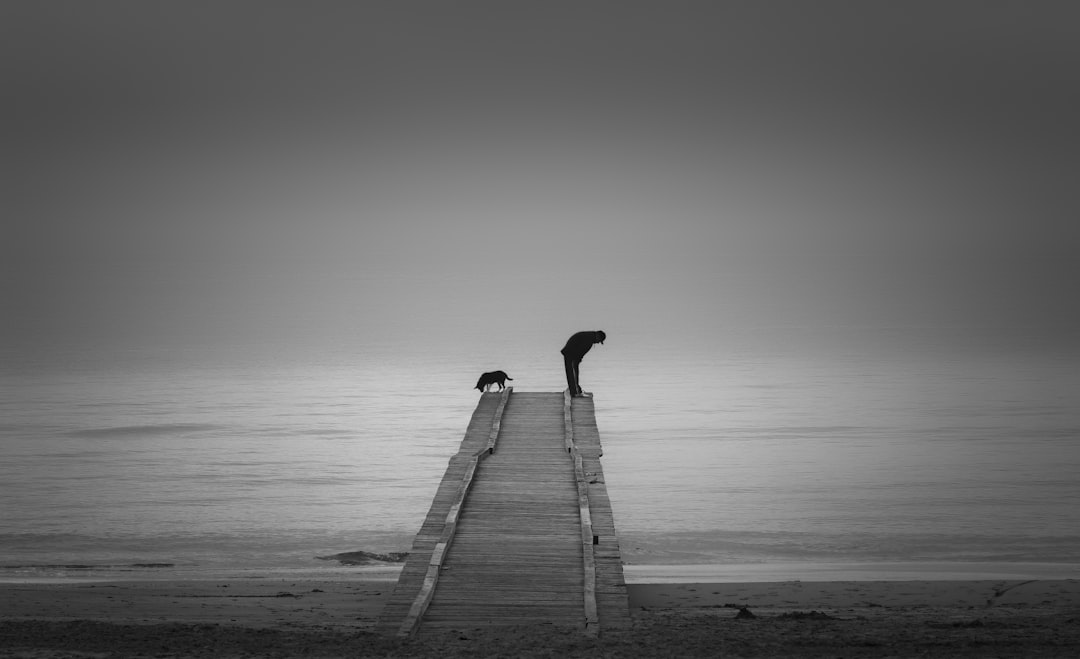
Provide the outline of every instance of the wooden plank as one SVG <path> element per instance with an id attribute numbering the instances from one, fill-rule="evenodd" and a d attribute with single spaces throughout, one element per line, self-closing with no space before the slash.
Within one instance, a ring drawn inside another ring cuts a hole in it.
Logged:
<path id="1" fill-rule="evenodd" d="M 428 515 L 413 543 L 413 551 L 380 618 L 380 630 L 407 634 L 472 625 L 541 623 L 574 626 L 590 634 L 628 624 L 629 616 L 618 544 L 599 460 L 601 452 L 591 398 L 571 398 L 565 393 L 511 393 L 509 387 L 503 395 L 483 394 L 457 456 L 452 457 Z"/>
<path id="2" fill-rule="evenodd" d="M 423 583 L 409 611 L 398 632 L 399 636 L 408 636 L 414 633 L 431 602 L 445 558 L 447 548 L 452 542 L 455 535 L 461 510 L 473 482 L 480 460 L 493 453 L 506 403 L 513 388 L 508 386 L 502 393 L 493 417 L 492 426 L 487 443 L 484 449 L 474 454 L 468 463 L 458 488 L 458 493 L 451 505 L 446 517 L 442 534 L 432 553 Z"/>
<path id="3" fill-rule="evenodd" d="M 596 584 L 595 558 L 593 552 L 593 533 L 588 492 L 588 485 L 585 478 L 582 458 L 576 448 L 572 410 L 572 399 L 568 389 L 564 394 L 564 420 L 567 446 L 573 459 L 576 487 L 578 495 L 583 568 L 583 587 L 582 594 L 585 619 L 585 630 L 587 634 L 595 636 L 600 634 L 600 622 L 598 617 L 595 588 Z"/>
<path id="4" fill-rule="evenodd" d="M 595 416 L 594 401 L 593 397 L 577 397 L 572 399 L 572 414 L 574 421 L 575 446 L 582 458 L 588 490 L 592 528 L 597 544 L 593 546 L 593 551 L 596 574 L 595 594 L 598 617 L 605 630 L 625 628 L 631 624 L 620 550 L 610 503 L 599 458 L 603 453 Z"/>
<path id="5" fill-rule="evenodd" d="M 457 456 L 451 459 L 438 492 L 409 558 L 391 598 L 395 606 L 389 608 L 389 615 L 380 615 L 380 626 L 384 628 L 395 621 L 397 612 L 402 608 L 403 600 L 408 602 L 409 608 L 396 632 L 400 635 L 412 635 L 429 605 L 437 583 L 441 567 L 447 548 L 452 541 L 461 507 L 471 484 L 481 455 L 490 454 L 494 449 L 494 439 L 492 431 L 487 432 L 488 441 L 480 451 L 474 451 L 470 437 L 475 436 L 488 417 L 480 411 L 491 401 L 490 397 L 482 396 Z M 428 551 L 427 546 L 428 533 L 423 533 L 424 529 L 434 527 L 447 499 L 446 494 L 452 489 L 456 489 L 456 494 L 445 514 L 438 542 Z M 489 422 L 491 429 L 499 424 L 512 388 L 508 387 L 501 394 Z M 427 564 L 422 581 L 418 583 L 416 566 L 411 568 L 410 563 L 418 564 L 425 559 Z M 460 453 L 471 452 L 471 457 L 463 460 Z"/>
<path id="6" fill-rule="evenodd" d="M 435 595 L 420 629 L 440 628 L 456 620 L 461 624 L 501 624 L 511 621 L 562 621 L 579 623 L 584 614 L 574 593 L 580 593 L 582 576 L 566 568 L 580 562 L 579 536 L 575 531 L 577 516 L 572 465 L 563 449 L 562 400 L 558 394 L 513 394 L 503 416 L 497 452 L 482 464 L 462 514 L 459 529 L 444 565 L 444 580 Z"/>

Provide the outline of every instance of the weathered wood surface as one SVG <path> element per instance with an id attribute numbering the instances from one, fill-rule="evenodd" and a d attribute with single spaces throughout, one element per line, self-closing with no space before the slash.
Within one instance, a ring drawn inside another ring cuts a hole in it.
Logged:
<path id="1" fill-rule="evenodd" d="M 460 449 L 450 464 L 392 595 L 380 617 L 379 628 L 386 633 L 403 634 L 441 629 L 465 629 L 483 625 L 548 623 L 579 628 L 588 633 L 627 625 L 630 618 L 617 539 L 599 460 L 600 445 L 591 398 L 566 399 L 559 393 L 483 394 Z M 461 511 L 455 518 L 451 512 L 473 458 L 480 453 Z M 484 450 L 494 433 L 498 437 L 493 453 Z M 493 433 L 499 401 L 505 401 L 502 415 Z M 436 548 L 446 541 L 451 523 L 450 539 L 441 558 Z M 441 561 L 433 574 L 433 554 Z M 425 582 L 433 588 L 425 595 Z"/>
<path id="2" fill-rule="evenodd" d="M 610 501 L 600 460 L 603 453 L 595 413 L 593 397 L 572 397 L 572 411 L 574 442 L 577 452 L 582 456 L 582 464 L 588 492 L 592 533 L 596 537 L 593 549 L 596 575 L 595 592 L 597 612 L 602 630 L 625 627 L 630 623 L 627 594 L 622 567 L 621 554 Z"/>
<path id="3" fill-rule="evenodd" d="M 456 535 L 459 520 L 463 511 L 465 499 L 472 488 L 479 465 L 482 460 L 493 453 L 500 430 L 502 416 L 512 388 L 507 388 L 500 395 L 500 399 L 492 418 L 491 428 L 485 446 L 468 458 L 463 475 L 444 521 L 443 529 L 431 553 L 424 579 L 406 617 L 399 630 L 400 635 L 413 635 L 430 604 L 445 563 L 447 552 Z"/>

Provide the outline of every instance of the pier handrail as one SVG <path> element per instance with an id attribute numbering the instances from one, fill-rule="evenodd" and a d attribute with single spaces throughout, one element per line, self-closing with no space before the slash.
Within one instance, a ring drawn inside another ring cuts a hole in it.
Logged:
<path id="1" fill-rule="evenodd" d="M 398 636 L 405 637 L 414 635 L 423 616 L 431 602 L 447 550 L 456 532 L 458 518 L 466 497 L 471 487 L 479 462 L 494 452 L 504 410 L 513 388 L 508 387 L 502 391 L 500 400 L 494 414 L 492 425 L 485 447 L 469 457 L 469 463 L 463 476 L 454 500 L 447 515 L 443 531 L 431 554 L 424 581 L 399 630 Z"/>
<path id="2" fill-rule="evenodd" d="M 596 576 L 595 557 L 593 546 L 596 540 L 593 532 L 587 482 L 584 470 L 582 457 L 574 441 L 571 396 L 568 389 L 564 391 L 564 429 L 565 445 L 573 460 L 577 487 L 581 525 L 581 535 L 583 554 L 583 591 L 585 618 L 585 633 L 591 636 L 599 636 L 600 626 L 597 609 L 596 594 Z"/>

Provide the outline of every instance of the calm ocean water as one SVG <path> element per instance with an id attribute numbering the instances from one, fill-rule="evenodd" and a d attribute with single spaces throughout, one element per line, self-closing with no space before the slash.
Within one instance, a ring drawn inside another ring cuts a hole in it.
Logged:
<path id="1" fill-rule="evenodd" d="M 1048 342 L 1036 329 L 983 337 L 977 331 L 906 328 L 744 329 L 667 346 L 631 330 L 607 328 L 611 339 L 588 355 L 582 367 L 583 386 L 594 393 L 604 452 L 603 464 L 625 559 L 629 564 L 730 564 L 959 561 L 1080 563 L 1080 354 L 1076 342 Z M 0 578 L 81 577 L 105 574 L 192 576 L 282 573 L 336 574 L 357 569 L 315 557 L 350 551 L 407 551 L 475 406 L 477 392 L 470 389 L 480 371 L 503 367 L 519 391 L 559 391 L 565 387 L 558 350 L 565 336 L 498 337 L 463 348 L 429 345 L 398 355 L 398 345 L 375 345 L 284 357 L 271 349 L 205 352 L 194 350 L 5 355 L 0 392 Z"/>

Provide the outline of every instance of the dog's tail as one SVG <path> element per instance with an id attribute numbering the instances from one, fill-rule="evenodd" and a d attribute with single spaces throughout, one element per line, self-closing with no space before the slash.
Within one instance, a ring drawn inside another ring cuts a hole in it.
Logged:
<path id="1" fill-rule="evenodd" d="M 505 378 L 508 380 L 512 380 L 514 379 L 508 376 Z"/>

